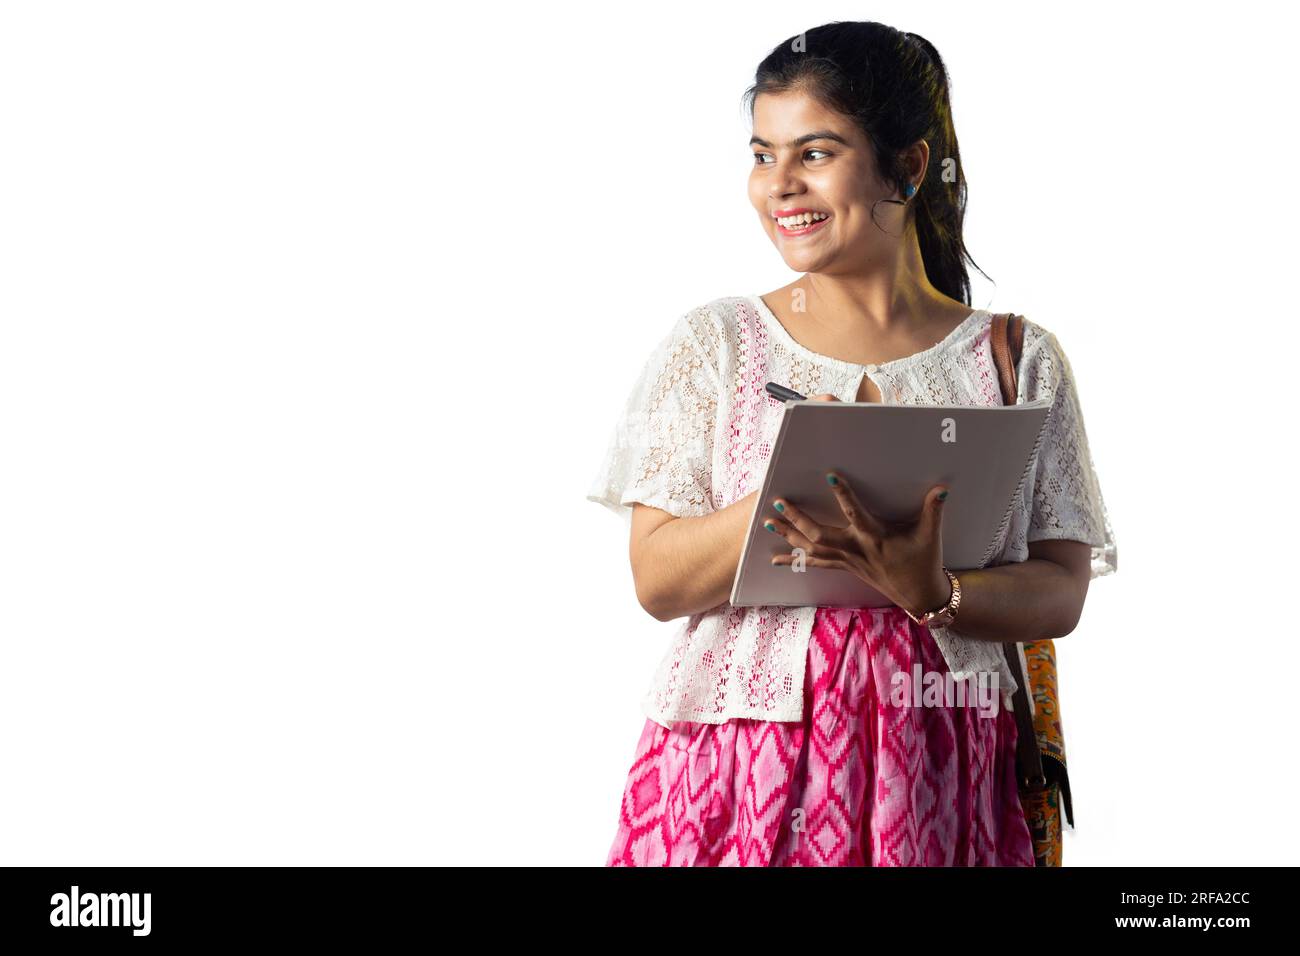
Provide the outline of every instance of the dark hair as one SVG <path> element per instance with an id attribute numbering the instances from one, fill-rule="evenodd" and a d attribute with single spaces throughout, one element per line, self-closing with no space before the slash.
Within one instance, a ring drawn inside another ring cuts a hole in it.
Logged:
<path id="1" fill-rule="evenodd" d="M 951 112 L 947 71 L 935 46 L 919 35 L 901 32 L 886 24 L 869 22 L 831 22 L 791 38 L 774 48 L 757 67 L 754 84 L 744 94 L 752 124 L 756 95 L 800 90 L 857 123 L 871 143 L 880 175 L 902 189 L 907 179 L 901 152 L 923 138 L 931 150 L 925 177 L 914 196 L 905 203 L 905 225 L 914 224 L 927 278 L 941 293 L 970 306 L 970 282 L 965 262 L 975 263 L 964 245 L 962 230 L 966 199 L 966 184 Z M 953 170 L 951 182 L 943 182 L 944 165 Z"/>

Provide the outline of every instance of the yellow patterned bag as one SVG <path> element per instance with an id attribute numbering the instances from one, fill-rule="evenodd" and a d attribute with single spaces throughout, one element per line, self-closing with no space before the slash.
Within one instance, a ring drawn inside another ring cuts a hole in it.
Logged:
<path id="1" fill-rule="evenodd" d="M 1062 866 L 1062 810 L 1070 825 L 1074 823 L 1059 705 L 1054 642 L 1049 640 L 1022 643 L 1027 675 L 1022 668 L 1017 643 L 1003 645 L 1013 674 L 1024 689 L 1018 690 L 1012 702 L 1016 705 L 1020 739 L 1017 749 L 1017 776 L 1022 807 L 1032 836 L 1036 866 Z M 994 315 L 991 333 L 993 356 L 997 366 L 1004 404 L 1015 404 L 1017 396 L 1017 372 L 1023 337 L 1023 318 L 1009 314 Z M 1033 695 L 1032 724 L 1027 716 L 1028 707 L 1026 694 Z"/>
<path id="2" fill-rule="evenodd" d="M 1042 782 L 1038 785 L 1026 784 L 1022 777 L 1021 799 L 1034 843 L 1037 866 L 1062 866 L 1062 810 L 1072 826 L 1073 820 L 1063 736 L 1059 714 L 1055 651 L 1053 640 L 1024 643 L 1023 648 L 1029 670 L 1027 681 L 1034 698 L 1033 724 L 1042 770 Z"/>

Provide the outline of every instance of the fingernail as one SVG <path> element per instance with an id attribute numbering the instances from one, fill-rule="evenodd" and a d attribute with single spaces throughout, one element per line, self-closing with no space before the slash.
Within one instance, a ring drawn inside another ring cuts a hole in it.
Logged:
<path id="1" fill-rule="evenodd" d="M 838 484 L 838 480 L 836 476 L 832 474 L 829 474 L 825 477 L 830 485 L 834 486 Z"/>
<path id="2" fill-rule="evenodd" d="M 784 512 L 784 504 L 777 500 L 774 504 L 774 508 L 779 512 Z"/>
<path id="3" fill-rule="evenodd" d="M 774 533 L 776 530 L 775 526 L 770 522 L 766 522 L 764 526 L 766 529 Z"/>
<path id="4" fill-rule="evenodd" d="M 949 493 L 947 489 L 946 489 L 937 496 L 938 500 L 942 501 L 947 498 Z"/>

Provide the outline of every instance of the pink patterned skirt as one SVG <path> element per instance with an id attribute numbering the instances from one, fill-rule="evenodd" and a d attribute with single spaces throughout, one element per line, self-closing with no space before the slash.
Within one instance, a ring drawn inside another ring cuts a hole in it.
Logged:
<path id="1" fill-rule="evenodd" d="M 1032 841 L 1018 795 L 1015 772 L 1016 725 L 1012 712 L 999 706 L 991 710 L 971 701 L 900 698 L 892 679 L 895 672 L 948 674 L 947 666 L 928 629 L 912 622 L 901 609 L 819 608 L 809 641 L 803 723 L 734 719 L 721 724 L 681 722 L 669 730 L 647 718 L 623 795 L 617 832 L 606 866 L 1034 866 Z"/>

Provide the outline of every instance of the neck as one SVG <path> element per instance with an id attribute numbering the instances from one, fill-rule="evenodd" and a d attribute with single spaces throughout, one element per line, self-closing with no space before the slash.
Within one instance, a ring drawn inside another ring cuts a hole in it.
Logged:
<path id="1" fill-rule="evenodd" d="M 794 286 L 805 290 L 808 310 L 819 323 L 835 329 L 878 337 L 924 327 L 936 310 L 950 304 L 948 298 L 932 286 L 926 275 L 915 234 L 911 233 L 908 242 L 899 243 L 895 260 L 853 273 L 806 273 Z"/>

